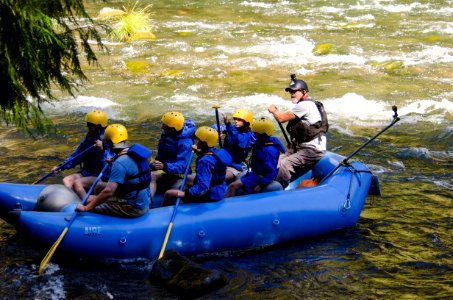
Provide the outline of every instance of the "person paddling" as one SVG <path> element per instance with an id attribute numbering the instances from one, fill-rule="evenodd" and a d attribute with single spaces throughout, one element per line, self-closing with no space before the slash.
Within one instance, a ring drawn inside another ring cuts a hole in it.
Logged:
<path id="1" fill-rule="evenodd" d="M 193 203 L 214 202 L 223 200 L 227 185 L 225 181 L 226 165 L 231 162 L 231 158 L 226 150 L 221 149 L 217 150 L 215 147 L 218 141 L 218 133 L 214 128 L 203 126 L 196 130 L 195 137 L 194 151 L 198 156 L 196 163 L 196 173 L 193 185 L 185 191 L 174 189 L 168 190 L 165 194 L 161 206 L 166 206 L 173 205 L 178 196 L 182 203 Z"/>
<path id="2" fill-rule="evenodd" d="M 283 188 L 287 187 L 293 175 L 308 169 L 315 165 L 325 154 L 327 139 L 325 135 L 327 128 L 321 126 L 326 116 L 323 117 L 317 105 L 309 95 L 309 90 L 305 81 L 296 79 L 295 75 L 291 75 L 291 84 L 284 90 L 290 94 L 294 106 L 291 110 L 284 112 L 279 111 L 277 107 L 273 104 L 268 107 L 268 111 L 273 114 L 277 121 L 283 123 L 288 122 L 287 129 L 291 137 L 291 141 L 287 153 L 280 156 L 278 166 L 278 172 L 276 180 L 282 184 Z"/>
<path id="3" fill-rule="evenodd" d="M 244 171 L 245 167 L 244 163 L 248 155 L 255 140 L 255 138 L 250 126 L 252 125 L 253 115 L 250 111 L 243 109 L 238 109 L 232 114 L 233 122 L 225 115 L 223 115 L 224 122 L 226 131 L 226 135 L 224 140 L 223 147 L 230 155 L 232 158 L 232 163 L 227 167 L 226 180 L 228 183 L 234 181 L 240 173 Z"/>
<path id="4" fill-rule="evenodd" d="M 285 153 L 286 151 L 284 146 L 277 137 L 272 136 L 275 130 L 273 122 L 269 119 L 264 117 L 253 121 L 252 130 L 254 132 L 256 140 L 252 148 L 250 168 L 246 174 L 229 185 L 224 198 L 232 197 L 238 195 L 280 190 L 282 189 L 281 185 L 274 181 L 277 175 L 277 166 L 280 153 Z"/>
<path id="5" fill-rule="evenodd" d="M 63 184 L 67 187 L 77 192 L 75 185 L 76 181 L 85 177 L 92 177 L 96 178 L 103 168 L 109 155 L 108 147 L 104 145 L 102 141 L 108 122 L 107 116 L 105 112 L 101 110 L 93 110 L 86 114 L 85 119 L 88 132 L 83 138 L 78 146 L 69 157 L 68 156 L 61 165 L 53 168 L 52 172 L 56 172 L 75 168 L 78 164 L 82 168 L 76 173 L 63 177 Z M 78 155 L 83 152 L 83 155 Z"/>
<path id="6" fill-rule="evenodd" d="M 150 198 L 150 188 L 149 186 L 151 179 L 148 160 L 151 156 L 151 151 L 145 147 L 139 144 L 130 145 L 128 141 L 128 136 L 127 129 L 121 124 L 108 125 L 104 136 L 112 151 L 116 154 L 113 160 L 110 177 L 104 189 L 97 195 L 91 195 L 87 200 L 87 205 L 77 204 L 76 211 L 88 211 L 103 214 L 129 218 L 138 217 L 144 214 L 149 210 Z"/>

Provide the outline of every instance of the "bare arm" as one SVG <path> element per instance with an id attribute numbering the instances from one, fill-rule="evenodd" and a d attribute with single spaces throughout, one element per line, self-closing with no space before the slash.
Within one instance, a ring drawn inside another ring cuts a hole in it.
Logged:
<path id="1" fill-rule="evenodd" d="M 296 118 L 296 116 L 293 112 L 289 111 L 283 112 L 279 111 L 277 107 L 274 105 L 270 105 L 268 109 L 269 112 L 273 114 L 276 120 L 281 123 L 284 123 L 291 120 Z"/>
<path id="2" fill-rule="evenodd" d="M 77 211 L 88 211 L 94 208 L 94 207 L 103 203 L 108 199 L 113 196 L 118 186 L 118 184 L 114 182 L 108 182 L 106 187 L 101 191 L 99 195 L 95 196 L 89 196 L 89 202 L 88 200 L 86 205 L 78 204 L 76 208 Z"/>

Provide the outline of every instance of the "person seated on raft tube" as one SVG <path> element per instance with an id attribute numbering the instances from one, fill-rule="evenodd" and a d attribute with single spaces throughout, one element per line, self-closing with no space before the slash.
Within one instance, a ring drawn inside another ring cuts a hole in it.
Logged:
<path id="1" fill-rule="evenodd" d="M 90 195 L 86 204 L 87 205 L 77 204 L 76 211 L 85 211 L 128 218 L 138 217 L 144 214 L 148 211 L 150 202 L 150 183 L 151 179 L 148 160 L 151 156 L 151 151 L 147 148 L 139 144 L 129 145 L 128 140 L 128 134 L 126 128 L 120 124 L 114 124 L 108 126 L 105 132 L 105 139 L 115 156 L 113 160 L 110 177 L 104 189 L 97 195 Z"/>
<path id="2" fill-rule="evenodd" d="M 83 186 L 88 184 L 82 179 L 92 177 L 96 178 L 103 168 L 110 153 L 107 145 L 102 142 L 104 134 L 108 121 L 106 113 L 101 110 L 93 110 L 86 114 L 85 119 L 87 126 L 88 132 L 82 139 L 79 145 L 68 158 L 67 157 L 60 167 L 54 167 L 51 171 L 56 172 L 62 170 L 72 169 L 78 165 L 81 165 L 81 170 L 77 173 L 66 176 L 63 179 L 63 184 L 67 187 L 74 190 L 79 196 L 83 196 L 86 194 Z M 79 154 L 86 150 L 88 150 L 82 155 Z M 78 185 L 75 184 L 79 179 L 80 181 Z"/>
<path id="3" fill-rule="evenodd" d="M 185 191 L 174 189 L 168 190 L 165 194 L 161 206 L 165 206 L 174 205 L 177 197 L 179 197 L 182 203 L 195 203 L 214 202 L 223 200 L 227 185 L 225 181 L 226 165 L 231 163 L 231 158 L 227 151 L 221 149 L 217 150 L 215 146 L 218 141 L 218 133 L 214 128 L 203 126 L 196 130 L 195 135 L 195 143 L 193 148 L 198 157 L 196 161 L 196 173 L 193 185 Z"/>
<path id="4" fill-rule="evenodd" d="M 271 191 L 282 190 L 282 186 L 278 182 L 274 181 L 278 172 L 277 167 L 279 155 L 286 152 L 284 145 L 280 141 L 279 139 L 273 136 L 275 130 L 273 122 L 269 119 L 264 117 L 253 121 L 252 130 L 254 133 L 256 140 L 252 148 L 250 169 L 246 174 L 229 185 L 224 198 L 232 197 L 236 195 L 240 195 Z"/>
<path id="5" fill-rule="evenodd" d="M 194 142 L 195 124 L 194 120 L 185 120 L 183 115 L 179 112 L 166 112 L 162 117 L 162 133 L 158 144 L 157 155 L 150 165 L 151 171 L 151 197 L 153 198 L 158 188 L 163 191 L 170 189 L 177 189 L 181 185 L 184 174 L 186 168 L 187 160 L 189 156 Z"/>
<path id="6" fill-rule="evenodd" d="M 268 106 L 268 111 L 273 114 L 277 121 L 283 123 L 288 122 L 287 130 L 290 134 L 291 140 L 287 153 L 280 156 L 278 166 L 278 172 L 276 180 L 282 184 L 283 188 L 287 187 L 293 175 L 312 167 L 323 157 L 326 151 L 326 136 L 322 132 L 314 138 L 310 140 L 306 140 L 304 136 L 299 136 L 297 128 L 298 123 L 303 122 L 308 126 L 312 126 L 322 120 L 321 114 L 312 98 L 308 95 L 309 91 L 307 84 L 302 80 L 297 80 L 292 75 L 292 81 L 285 91 L 289 93 L 292 101 L 295 105 L 290 111 L 282 112 L 274 105 Z"/>
<path id="7" fill-rule="evenodd" d="M 232 116 L 234 124 L 232 124 L 227 116 L 223 113 L 223 118 L 226 129 L 226 135 L 224 140 L 223 147 L 230 155 L 232 158 L 232 163 L 227 166 L 227 170 L 226 179 L 227 183 L 234 181 L 239 174 L 245 170 L 245 164 L 243 165 L 250 151 L 251 147 L 255 140 L 255 138 L 250 126 L 252 125 L 253 116 L 251 112 L 243 109 L 237 109 Z"/>

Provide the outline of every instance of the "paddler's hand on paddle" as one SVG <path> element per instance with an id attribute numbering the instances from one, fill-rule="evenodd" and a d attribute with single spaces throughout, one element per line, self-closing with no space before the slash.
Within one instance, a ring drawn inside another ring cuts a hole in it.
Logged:
<path id="1" fill-rule="evenodd" d="M 96 196 L 94 195 L 90 195 L 87 199 L 86 204 L 87 202 L 87 205 L 83 205 L 82 203 L 77 204 L 77 205 L 75 210 L 79 212 L 89 211 L 92 208 L 89 208 L 89 203 L 90 203 L 94 200 Z"/>
<path id="2" fill-rule="evenodd" d="M 86 206 L 79 203 L 80 204 L 77 204 L 75 211 L 82 212 L 83 212 L 87 211 L 87 207 Z"/>
<path id="3" fill-rule="evenodd" d="M 227 115 L 223 114 L 222 113 L 223 120 L 225 125 L 229 125 L 230 123 L 230 121 Z M 218 130 L 220 130 L 219 128 Z"/>
<path id="4" fill-rule="evenodd" d="M 198 155 L 201 151 L 195 144 L 193 145 L 192 146 L 192 151 Z"/>
<path id="5" fill-rule="evenodd" d="M 274 114 L 274 112 L 278 111 L 278 108 L 274 105 L 272 104 L 268 107 L 268 111 L 273 114 Z"/>
<path id="6" fill-rule="evenodd" d="M 97 141 L 96 139 L 95 146 L 95 147 L 100 148 L 98 149 L 103 150 L 103 143 L 99 138 Z"/>
<path id="7" fill-rule="evenodd" d="M 164 163 L 157 160 L 154 160 L 151 164 L 151 165 L 154 171 L 155 170 L 163 170 L 165 166 L 165 164 Z"/>
<path id="8" fill-rule="evenodd" d="M 51 172 L 55 174 L 56 173 L 62 172 L 61 171 L 61 170 L 59 166 L 55 166 L 57 167 L 52 168 Z"/>

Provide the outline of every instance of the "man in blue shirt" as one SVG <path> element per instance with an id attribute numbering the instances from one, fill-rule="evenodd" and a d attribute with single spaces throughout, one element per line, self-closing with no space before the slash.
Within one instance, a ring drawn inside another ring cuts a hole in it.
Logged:
<path id="1" fill-rule="evenodd" d="M 141 216 L 148 211 L 150 202 L 150 175 L 148 158 L 151 156 L 151 152 L 145 147 L 139 144 L 130 146 L 127 140 L 128 136 L 126 128 L 120 124 L 114 124 L 107 127 L 104 137 L 111 149 L 116 155 L 113 161 L 110 177 L 104 189 L 97 195 L 93 195 L 89 197 L 86 205 L 78 204 L 76 211 L 90 211 L 103 214 L 112 215 L 129 218 Z"/>

